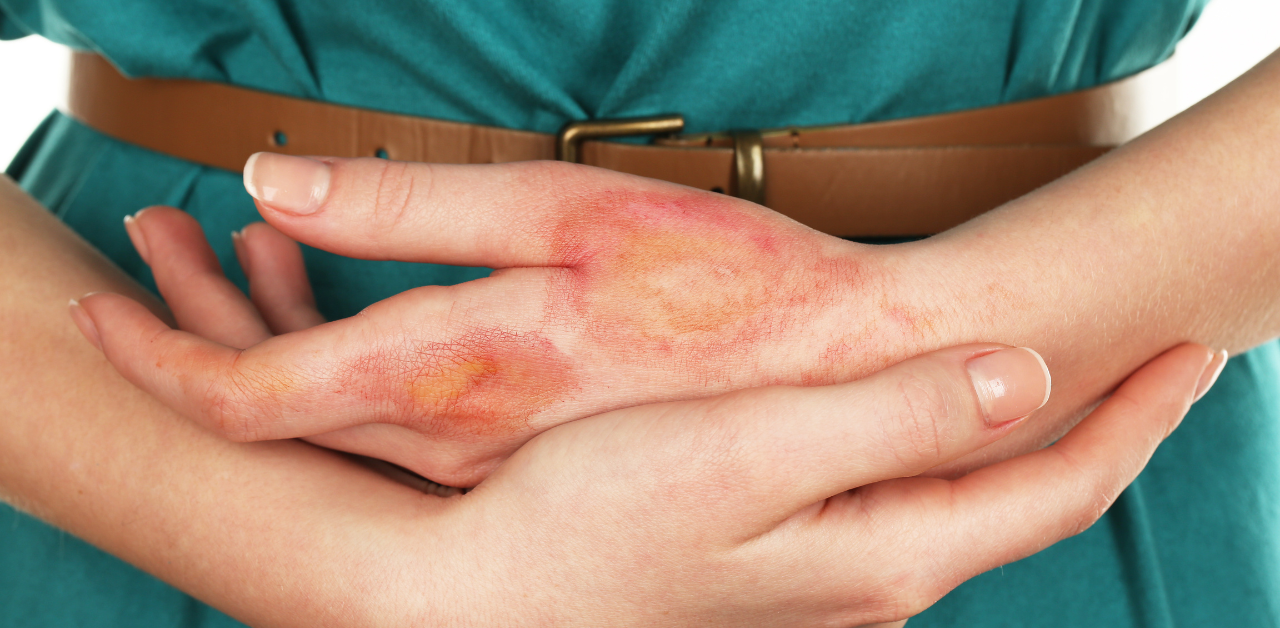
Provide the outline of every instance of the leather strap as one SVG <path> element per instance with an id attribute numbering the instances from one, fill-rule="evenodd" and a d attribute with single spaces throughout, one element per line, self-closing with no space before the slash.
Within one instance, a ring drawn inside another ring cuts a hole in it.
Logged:
<path id="1" fill-rule="evenodd" d="M 1058 178 L 1166 119 L 1173 99 L 1172 64 L 1166 63 L 1127 79 L 1068 94 L 967 111 L 857 125 L 761 130 L 765 205 L 811 227 L 834 235 L 864 237 L 938 233 Z M 80 52 L 73 56 L 68 114 L 111 137 L 204 165 L 238 172 L 251 154 L 259 151 L 344 157 L 383 156 L 398 160 L 449 163 L 489 163 L 554 158 L 553 135 L 393 114 L 283 96 L 216 83 L 179 79 L 127 79 L 100 56 Z M 582 145 L 583 163 L 709 190 L 733 190 L 737 179 L 733 133 L 661 138 L 649 146 L 589 140 Z"/>

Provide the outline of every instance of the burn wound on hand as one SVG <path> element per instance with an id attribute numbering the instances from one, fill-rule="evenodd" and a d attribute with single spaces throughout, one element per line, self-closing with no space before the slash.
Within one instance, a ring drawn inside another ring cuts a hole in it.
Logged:
<path id="1" fill-rule="evenodd" d="M 515 333 L 492 329 L 468 331 L 454 340 L 443 342 L 416 343 L 407 348 L 377 354 L 364 360 L 353 369 L 350 386 L 357 391 L 372 381 L 393 400 L 397 421 L 425 434 L 444 438 L 491 437 L 511 436 L 533 431 L 531 420 L 567 397 L 578 385 L 568 358 L 547 339 L 536 333 Z"/>
<path id="2" fill-rule="evenodd" d="M 764 341 L 787 339 L 802 330 L 815 312 L 838 303 L 851 287 L 859 284 L 860 269 L 853 260 L 836 255 L 814 232 L 759 212 L 744 211 L 723 197 L 699 193 L 627 193 L 597 196 L 554 230 L 553 242 L 561 264 L 574 270 L 553 287 L 547 313 L 548 321 L 577 326 L 601 346 L 614 349 L 622 358 L 686 369 L 707 379 L 718 379 Z"/>

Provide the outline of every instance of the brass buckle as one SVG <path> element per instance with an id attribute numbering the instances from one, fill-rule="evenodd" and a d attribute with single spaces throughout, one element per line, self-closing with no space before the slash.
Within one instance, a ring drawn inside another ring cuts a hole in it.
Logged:
<path id="1" fill-rule="evenodd" d="M 581 145 L 584 140 L 610 137 L 677 134 L 683 129 L 684 119 L 679 113 L 641 118 L 594 120 L 568 122 L 556 135 L 555 154 L 556 160 L 581 163 Z M 762 133 L 758 131 L 734 131 L 728 134 L 732 138 L 734 153 L 734 169 L 731 175 L 731 194 L 748 201 L 763 205 L 765 196 L 764 185 L 764 166 Z"/>
<path id="2" fill-rule="evenodd" d="M 733 195 L 744 200 L 761 205 L 765 204 L 763 144 L 761 131 L 749 131 L 743 130 L 732 132 L 734 155 L 734 168 L 731 189 Z"/>
<path id="3" fill-rule="evenodd" d="M 612 137 L 671 134 L 680 132 L 684 126 L 683 116 L 678 114 L 636 118 L 576 121 L 565 124 L 556 135 L 555 156 L 557 160 L 580 163 L 581 159 L 581 143 L 585 140 Z"/>

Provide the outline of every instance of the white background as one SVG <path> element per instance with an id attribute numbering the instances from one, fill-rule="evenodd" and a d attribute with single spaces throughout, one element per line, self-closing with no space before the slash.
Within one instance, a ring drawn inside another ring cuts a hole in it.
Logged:
<path id="1" fill-rule="evenodd" d="M 1224 85 L 1280 46 L 1280 0 L 1212 0 L 1197 25 L 1178 48 L 1179 106 L 1185 108 Z M 65 94 L 67 52 L 61 47 L 37 37 L 28 37 L 20 40 L 0 42 L 0 164 L 8 164 L 27 136 L 52 109 L 61 105 Z"/>

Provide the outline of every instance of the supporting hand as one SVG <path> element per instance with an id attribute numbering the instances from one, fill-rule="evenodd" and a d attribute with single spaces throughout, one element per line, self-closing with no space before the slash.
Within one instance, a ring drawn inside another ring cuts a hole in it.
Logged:
<path id="1" fill-rule="evenodd" d="M 844 626 L 897 620 L 917 614 L 967 578 L 1025 556 L 1088 527 L 1103 513 L 1183 416 L 1213 354 L 1202 346 L 1180 346 L 1140 370 L 1087 420 L 1049 449 L 1008 460 L 953 481 L 912 476 L 993 442 L 1013 428 L 1008 419 L 1037 407 L 1048 381 L 1037 359 L 1027 350 L 983 345 L 954 348 L 915 358 L 853 383 L 815 388 L 773 387 L 745 390 L 710 399 L 629 408 L 559 426 L 530 441 L 471 493 L 451 499 L 435 521 L 443 531 L 432 568 L 400 570 L 440 582 L 466 581 L 466 591 L 443 606 L 439 596 L 415 596 L 425 622 L 550 625 Z M 992 376 L 1027 393 L 1016 403 L 984 413 L 983 381 Z"/>

